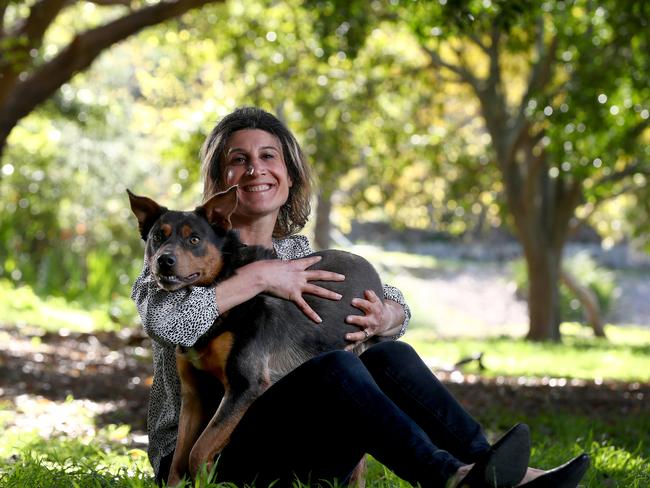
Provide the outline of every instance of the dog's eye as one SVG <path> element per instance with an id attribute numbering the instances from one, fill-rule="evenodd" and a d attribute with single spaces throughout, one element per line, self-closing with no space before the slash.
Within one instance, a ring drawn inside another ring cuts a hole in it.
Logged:
<path id="1" fill-rule="evenodd" d="M 189 238 L 189 240 L 190 244 L 195 245 L 199 244 L 200 240 L 201 239 L 197 236 L 193 236 Z"/>
<path id="2" fill-rule="evenodd" d="M 161 241 L 161 237 L 160 234 L 156 233 L 155 232 L 152 236 L 152 240 L 157 243 Z"/>

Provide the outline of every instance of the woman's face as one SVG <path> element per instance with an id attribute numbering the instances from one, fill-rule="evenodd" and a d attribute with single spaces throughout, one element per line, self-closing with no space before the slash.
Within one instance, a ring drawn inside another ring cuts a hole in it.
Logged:
<path id="1" fill-rule="evenodd" d="M 283 156 L 281 143 L 277 137 L 265 131 L 257 129 L 244 129 L 233 133 L 226 147 L 224 162 L 224 181 L 227 188 L 238 184 L 238 206 L 235 212 L 235 216 L 247 219 L 254 219 L 269 216 L 276 218 L 282 205 L 287 201 L 289 194 L 289 189 L 292 185 Z"/>

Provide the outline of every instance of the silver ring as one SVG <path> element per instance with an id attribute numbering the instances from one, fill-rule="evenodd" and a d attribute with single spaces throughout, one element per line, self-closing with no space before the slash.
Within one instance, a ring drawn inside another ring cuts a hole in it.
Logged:
<path id="1" fill-rule="evenodd" d="M 370 336 L 370 335 L 366 329 L 363 329 L 362 333 L 363 332 L 365 336 L 365 339 L 363 340 L 368 340 Z"/>

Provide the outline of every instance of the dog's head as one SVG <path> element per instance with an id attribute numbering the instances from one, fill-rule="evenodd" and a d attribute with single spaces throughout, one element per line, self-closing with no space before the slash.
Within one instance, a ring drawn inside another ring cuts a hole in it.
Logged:
<path id="1" fill-rule="evenodd" d="M 230 218 L 237 205 L 237 188 L 233 187 L 228 190 L 218 194 L 191 212 L 173 211 L 161 206 L 149 198 L 135 195 L 128 190 L 131 208 L 137 219 L 141 236 L 146 244 L 145 256 L 153 276 L 159 286 L 169 292 L 188 286 L 208 286 L 215 282 L 224 264 L 223 256 L 221 250 L 232 227 Z"/>

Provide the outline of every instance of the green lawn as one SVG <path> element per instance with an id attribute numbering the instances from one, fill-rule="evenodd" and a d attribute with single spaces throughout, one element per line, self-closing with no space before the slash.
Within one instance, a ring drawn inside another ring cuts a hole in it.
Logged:
<path id="1" fill-rule="evenodd" d="M 648 419 L 613 419 L 608 422 L 595 422 L 587 418 L 553 414 L 534 417 L 518 416 L 513 412 L 484 412 L 484 419 L 501 430 L 504 417 L 517 418 L 534 426 L 531 465 L 543 468 L 550 468 L 583 451 L 588 452 L 592 458 L 592 466 L 583 482 L 584 487 L 646 488 L 650 485 L 650 474 L 647 468 L 650 457 L 650 446 L 646 443 L 650 423 Z M 7 487 L 122 487 L 141 488 L 154 486 L 144 452 L 130 449 L 117 441 L 110 441 L 100 432 L 96 439 L 89 441 L 63 438 L 46 441 L 37 437 L 23 436 L 23 448 L 15 451 L 11 457 L 0 460 L 0 486 Z M 371 459 L 368 478 L 368 487 L 382 487 L 410 486 L 397 478 L 379 463 Z M 545 439 L 535 439 L 535 432 L 545 431 Z M 204 482 L 194 486 L 215 486 L 210 483 Z M 639 440 L 639 435 L 643 431 L 646 442 Z"/>
<path id="2" fill-rule="evenodd" d="M 607 339 L 594 338 L 590 330 L 577 324 L 564 323 L 562 327 L 563 343 L 534 343 L 509 337 L 493 337 L 485 339 L 467 338 L 441 338 L 437 334 L 420 328 L 410 331 L 404 339 L 416 348 L 420 354 L 435 366 L 453 365 L 461 358 L 480 352 L 484 354 L 483 363 L 487 369 L 481 373 L 490 376 L 547 376 L 559 378 L 574 378 L 598 380 L 607 379 L 650 382 L 650 328 L 606 326 Z"/>
<path id="3" fill-rule="evenodd" d="M 424 328 L 415 328 L 405 337 L 430 363 L 440 366 L 451 365 L 464 356 L 478 352 L 484 352 L 485 376 L 576 378 L 589 380 L 650 382 L 650 330 L 634 327 L 607 327 L 608 341 L 592 338 L 590 331 L 575 324 L 564 324 L 564 341 L 560 344 L 535 344 L 507 337 L 495 337 L 482 340 L 474 338 L 443 338 Z M 0 402 L 0 487 L 153 487 L 152 474 L 144 452 L 129 445 L 128 425 L 92 430 L 93 413 L 79 406 L 73 417 L 91 426 L 86 435 L 66 436 L 63 432 L 45 437 L 34 426 L 13 424 L 15 405 L 5 400 Z M 492 439 L 517 420 L 531 424 L 533 438 L 532 465 L 543 468 L 552 467 L 583 451 L 592 455 L 593 464 L 583 484 L 587 487 L 613 487 L 638 488 L 650 486 L 650 415 L 598 414 L 578 414 L 560 409 L 530 412 L 513 403 L 507 407 L 478 409 L 472 412 L 483 424 Z M 81 306 L 72 307 L 57 299 L 39 299 L 27 289 L 9 291 L 4 287 L 0 296 L 0 309 L 5 325 L 26 325 L 54 330 L 62 327 L 80 331 L 115 328 L 105 313 L 85 311 Z M 371 461 L 368 487 L 407 486 L 376 461 Z M 207 481 L 197 486 L 210 486 Z"/>

